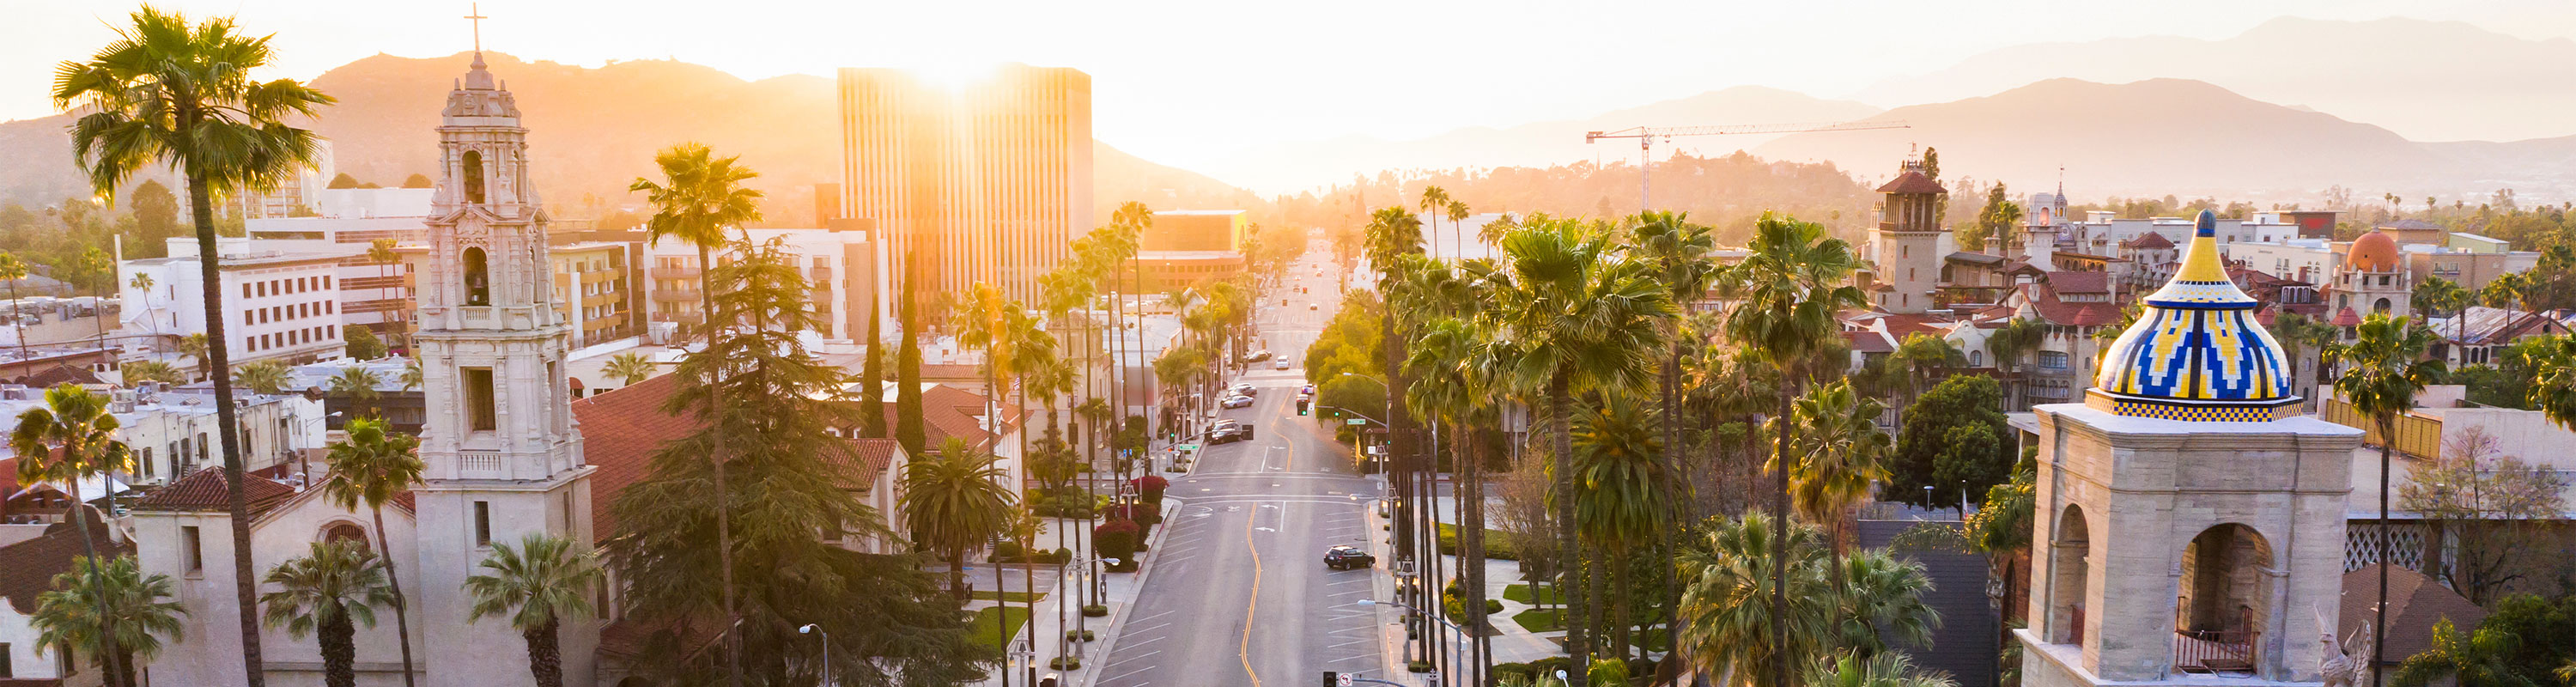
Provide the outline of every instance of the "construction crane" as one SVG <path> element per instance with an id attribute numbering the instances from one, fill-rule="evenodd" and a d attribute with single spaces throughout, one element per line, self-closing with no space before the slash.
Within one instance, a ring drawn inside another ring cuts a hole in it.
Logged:
<path id="1" fill-rule="evenodd" d="M 1851 121 L 1847 122 L 1817 124 L 1813 123 L 1720 125 L 1664 127 L 1639 126 L 1613 131 L 1589 131 L 1585 135 L 1587 145 L 1603 139 L 1632 138 L 1638 140 L 1640 148 L 1640 211 L 1650 208 L 1650 187 L 1648 172 L 1651 163 L 1650 148 L 1659 139 L 1669 143 L 1673 137 L 1694 136 L 1766 134 L 1893 129 L 1911 128 L 1904 121 Z"/>

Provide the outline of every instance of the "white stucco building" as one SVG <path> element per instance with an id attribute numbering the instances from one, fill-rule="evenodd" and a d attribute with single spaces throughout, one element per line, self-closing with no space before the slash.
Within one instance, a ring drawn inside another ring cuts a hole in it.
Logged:
<path id="1" fill-rule="evenodd" d="M 218 277 L 224 298 L 223 323 L 231 364 L 274 359 L 294 364 L 339 357 L 343 348 L 339 265 L 342 255 L 318 252 L 263 250 L 240 238 L 218 243 L 222 267 Z M 204 267 L 193 240 L 172 238 L 169 257 L 122 261 L 117 276 L 126 335 L 128 359 L 162 357 L 186 334 L 208 332 L 201 281 Z M 137 288 L 135 277 L 148 275 L 150 288 Z"/>

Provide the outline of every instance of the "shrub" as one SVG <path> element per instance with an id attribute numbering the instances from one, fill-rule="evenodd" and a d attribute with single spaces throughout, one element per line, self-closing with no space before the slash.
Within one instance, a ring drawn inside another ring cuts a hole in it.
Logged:
<path id="1" fill-rule="evenodd" d="M 1508 545 L 1508 533 L 1489 529 L 1483 539 L 1484 557 L 1490 560 L 1518 560 L 1517 553 Z M 1440 552 L 1444 555 L 1458 555 L 1458 531 L 1456 525 L 1442 524 L 1439 530 L 1439 542 Z"/>
<path id="2" fill-rule="evenodd" d="M 1078 657 L 1072 657 L 1066 656 L 1052 659 L 1049 662 L 1049 668 L 1053 670 L 1073 670 L 1080 669 L 1082 665 Z"/>
<path id="3" fill-rule="evenodd" d="M 1535 676 L 1552 677 L 1557 671 L 1568 670 L 1572 664 L 1570 657 L 1560 656 L 1550 656 L 1530 662 L 1529 665 Z"/>
<path id="4" fill-rule="evenodd" d="M 1169 481 L 1162 477 L 1148 474 L 1131 480 L 1131 486 L 1135 487 L 1144 497 L 1145 504 L 1159 510 L 1164 492 L 1169 487 Z"/>
<path id="5" fill-rule="evenodd" d="M 1093 541 L 1095 555 L 1104 558 L 1113 558 L 1131 562 L 1138 545 L 1141 528 L 1132 521 L 1114 518 L 1094 528 Z"/>
<path id="6" fill-rule="evenodd" d="M 1105 605 L 1097 604 L 1083 606 L 1081 612 L 1083 616 L 1096 618 L 1099 617 L 1106 617 L 1109 613 L 1109 609 Z"/>
<path id="7" fill-rule="evenodd" d="M 1088 630 L 1068 630 L 1065 634 L 1066 639 L 1071 641 L 1086 642 L 1095 641 L 1095 632 Z"/>
<path id="8" fill-rule="evenodd" d="M 1407 667 L 1408 672 L 1415 673 L 1425 673 L 1433 670 L 1433 665 L 1428 661 L 1417 660 L 1408 662 Z"/>
<path id="9" fill-rule="evenodd" d="M 1510 662 L 1494 664 L 1488 672 L 1499 682 L 1516 678 L 1525 681 L 1534 680 L 1537 676 L 1535 670 L 1527 663 Z"/>
<path id="10" fill-rule="evenodd" d="M 1603 658 L 1593 661 L 1586 674 L 1586 684 L 1603 685 L 1625 685 L 1631 676 L 1627 664 L 1619 660 Z"/>

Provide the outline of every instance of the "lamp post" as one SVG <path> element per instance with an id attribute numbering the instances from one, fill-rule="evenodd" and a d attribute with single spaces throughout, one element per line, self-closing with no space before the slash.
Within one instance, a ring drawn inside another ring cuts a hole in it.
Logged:
<path id="1" fill-rule="evenodd" d="M 1357 605 L 1364 607 L 1376 605 L 1387 605 L 1405 609 L 1412 616 L 1428 618 L 1447 628 L 1448 638 L 1444 640 L 1453 650 L 1464 652 L 1463 639 L 1470 634 L 1467 629 L 1439 615 L 1427 613 L 1416 607 L 1395 601 L 1383 601 L 1364 598 L 1357 601 Z M 1435 685 L 1447 685 L 1451 676 L 1446 676 L 1435 666 L 1427 683 Z"/>
<path id="2" fill-rule="evenodd" d="M 807 624 L 798 629 L 800 634 L 820 634 L 822 654 L 822 667 L 819 672 L 822 678 L 823 687 L 829 687 L 836 682 L 831 671 L 830 646 L 830 639 L 827 631 L 822 630 L 818 624 Z"/>
<path id="3" fill-rule="evenodd" d="M 1033 687 L 1037 682 L 1037 667 L 1035 663 L 1036 653 L 1033 646 L 1034 624 L 1032 623 L 1030 629 L 1031 638 L 1022 640 L 1017 651 L 1013 655 L 1025 668 L 1026 680 L 1024 684 Z"/>

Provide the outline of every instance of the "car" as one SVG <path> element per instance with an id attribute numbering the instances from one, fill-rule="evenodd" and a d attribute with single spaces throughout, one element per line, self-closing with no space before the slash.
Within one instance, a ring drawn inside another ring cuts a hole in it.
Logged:
<path id="1" fill-rule="evenodd" d="M 1271 359 L 1273 355 L 1271 352 L 1264 350 L 1258 350 L 1250 353 L 1246 356 L 1245 360 L 1249 362 L 1261 362 Z"/>
<path id="2" fill-rule="evenodd" d="M 1318 305 L 1309 303 L 1309 311 L 1314 311 L 1319 310 Z"/>
<path id="3" fill-rule="evenodd" d="M 1252 430 L 1247 426 L 1233 420 L 1222 420 L 1211 426 L 1206 433 L 1206 440 L 1209 445 L 1213 445 L 1250 440 L 1252 436 Z"/>
<path id="4" fill-rule="evenodd" d="M 1336 545 L 1329 548 L 1324 555 L 1324 563 L 1329 570 L 1349 570 L 1355 568 L 1368 568 L 1374 566 L 1374 556 L 1353 546 L 1347 545 Z"/>
<path id="5" fill-rule="evenodd" d="M 1317 389 L 1316 385 L 1310 383 L 1302 386 L 1298 395 L 1310 397 L 1315 395 Z"/>
<path id="6" fill-rule="evenodd" d="M 1292 364 L 1290 360 L 1284 357 L 1276 360 L 1273 365 L 1274 369 L 1279 370 L 1288 370 L 1292 368 Z"/>
<path id="7" fill-rule="evenodd" d="M 1220 403 L 1221 407 L 1226 409 L 1245 408 L 1254 405 L 1256 399 L 1246 396 L 1237 395 L 1224 398 Z"/>
<path id="8" fill-rule="evenodd" d="M 1257 397 L 1258 395 L 1258 388 L 1247 382 L 1239 382 L 1230 389 L 1231 393 L 1235 395 Z"/>

